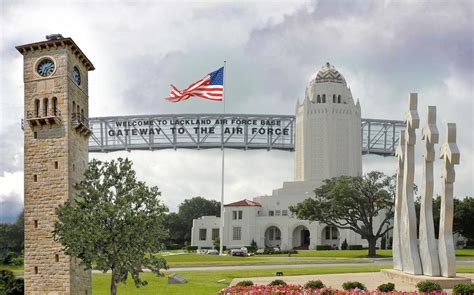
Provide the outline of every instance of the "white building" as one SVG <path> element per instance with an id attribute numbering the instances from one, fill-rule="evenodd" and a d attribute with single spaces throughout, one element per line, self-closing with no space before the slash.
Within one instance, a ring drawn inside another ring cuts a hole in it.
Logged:
<path id="1" fill-rule="evenodd" d="M 328 62 L 317 74 L 307 87 L 303 103 L 298 103 L 296 109 L 296 119 L 295 172 L 294 181 L 284 182 L 282 188 L 273 190 L 272 195 L 257 197 L 252 200 L 244 200 L 224 205 L 224 215 L 225 221 L 223 243 L 227 248 L 238 248 L 250 245 L 253 239 L 261 249 L 267 246 L 285 249 L 313 249 L 318 245 L 328 245 L 340 247 L 345 238 L 349 244 L 359 244 L 367 246 L 367 241 L 362 239 L 359 234 L 349 230 L 339 230 L 335 227 L 315 222 L 312 223 L 292 217 L 288 207 L 314 195 L 313 191 L 322 184 L 322 180 L 338 176 L 358 176 L 362 174 L 361 127 L 361 110 L 359 102 L 355 102 L 343 76 Z M 191 245 L 202 247 L 212 247 L 214 239 L 219 236 L 220 217 L 204 216 L 193 221 Z"/>

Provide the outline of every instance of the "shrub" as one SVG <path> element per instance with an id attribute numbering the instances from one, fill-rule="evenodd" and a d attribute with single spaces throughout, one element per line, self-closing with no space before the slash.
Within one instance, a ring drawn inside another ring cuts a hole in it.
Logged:
<path id="1" fill-rule="evenodd" d="M 198 246 L 187 246 L 186 249 L 188 251 L 193 252 L 191 251 L 196 251 L 198 248 Z"/>
<path id="2" fill-rule="evenodd" d="M 332 248 L 332 246 L 330 245 L 317 245 L 316 248 L 316 250 L 331 250 Z"/>
<path id="3" fill-rule="evenodd" d="M 303 286 L 306 288 L 311 289 L 320 289 L 325 288 L 325 286 L 322 282 L 321 280 L 313 280 L 306 282 L 307 283 Z"/>
<path id="4" fill-rule="evenodd" d="M 366 290 L 366 289 L 365 285 L 359 282 L 355 281 L 353 281 L 343 282 L 342 286 L 344 290 L 349 290 L 357 288 L 358 289 L 362 290 Z"/>
<path id="5" fill-rule="evenodd" d="M 341 245 L 341 250 L 347 250 L 348 246 L 347 240 L 345 239 Z"/>
<path id="6" fill-rule="evenodd" d="M 349 245 L 348 248 L 350 250 L 361 250 L 363 249 L 362 245 Z"/>
<path id="7" fill-rule="evenodd" d="M 381 292 L 390 292 L 395 290 L 395 285 L 392 283 L 385 283 L 387 284 L 382 284 L 377 287 L 377 290 Z"/>
<path id="8" fill-rule="evenodd" d="M 0 270 L 0 294 L 18 295 L 22 295 L 24 292 L 24 283 L 23 279 L 19 278 L 15 278 L 15 276 L 12 271 L 4 270 Z"/>
<path id="9" fill-rule="evenodd" d="M 182 249 L 183 246 L 179 244 L 173 243 L 169 244 L 166 244 L 165 246 L 166 250 L 177 250 Z"/>
<path id="10" fill-rule="evenodd" d="M 11 259 L 10 264 L 13 265 L 18 266 L 22 266 L 24 263 L 24 256 L 22 255 L 15 257 Z"/>
<path id="11" fill-rule="evenodd" d="M 236 284 L 236 286 L 253 286 L 253 282 L 250 280 L 243 280 L 245 281 L 241 281 Z"/>
<path id="12" fill-rule="evenodd" d="M 426 281 L 421 281 L 416 284 L 416 288 L 419 290 L 417 291 L 424 292 L 441 291 L 442 289 L 440 285 L 434 282 Z"/>
<path id="13" fill-rule="evenodd" d="M 277 279 L 275 280 L 274 280 L 267 285 L 270 286 L 274 286 L 287 285 L 286 282 L 282 281 L 284 280 Z"/>
<path id="14" fill-rule="evenodd" d="M 470 294 L 474 294 L 474 284 L 458 284 L 454 286 L 453 290 L 453 294 L 460 295 Z"/>

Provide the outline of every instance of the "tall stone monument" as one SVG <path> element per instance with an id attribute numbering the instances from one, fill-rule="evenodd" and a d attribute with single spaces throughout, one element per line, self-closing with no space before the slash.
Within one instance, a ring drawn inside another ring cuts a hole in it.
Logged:
<path id="1" fill-rule="evenodd" d="M 53 240 L 52 233 L 56 219 L 55 210 L 58 206 L 75 195 L 73 185 L 80 180 L 88 162 L 88 138 L 90 131 L 88 124 L 88 71 L 94 70 L 94 66 L 71 38 L 63 38 L 60 34 L 46 36 L 48 40 L 15 47 L 24 57 L 23 75 L 24 81 L 24 161 L 25 255 L 24 266 L 25 294 L 52 294 L 56 295 L 71 294 L 91 295 L 91 273 L 83 269 L 74 258 L 64 255 L 61 245 Z"/>
<path id="2" fill-rule="evenodd" d="M 452 123 L 447 123 L 446 141 L 441 148 L 440 156 L 444 160 L 443 183 L 443 190 L 441 204 L 439 239 L 436 245 L 433 217 L 432 203 L 434 182 L 433 177 L 433 170 L 435 155 L 434 145 L 438 143 L 439 135 L 436 123 L 436 106 L 428 106 L 426 123 L 422 130 L 422 138 L 424 142 L 424 157 L 422 192 L 420 215 L 419 236 L 418 240 L 416 229 L 417 223 L 414 204 L 415 147 L 416 136 L 415 131 L 419 126 L 419 117 L 417 111 L 417 93 L 411 93 L 409 99 L 409 109 L 405 116 L 406 130 L 401 132 L 400 141 L 396 154 L 398 159 L 397 170 L 397 183 L 395 200 L 393 242 L 393 270 L 382 270 L 383 273 L 392 279 L 413 283 L 424 280 L 430 280 L 438 283 L 444 288 L 452 288 L 455 284 L 464 283 L 470 283 L 470 279 L 456 277 L 456 265 L 452 227 L 453 223 L 453 186 L 455 178 L 454 166 L 460 162 L 460 154 L 456 144 L 456 125 Z"/>

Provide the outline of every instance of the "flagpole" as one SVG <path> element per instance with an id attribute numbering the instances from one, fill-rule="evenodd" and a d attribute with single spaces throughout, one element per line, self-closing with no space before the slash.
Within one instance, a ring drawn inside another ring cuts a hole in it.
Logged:
<path id="1" fill-rule="evenodd" d="M 219 239 L 220 243 L 219 248 L 219 255 L 223 255 L 224 232 L 224 176 L 225 158 L 224 137 L 222 137 L 222 156 L 221 179 L 221 191 L 220 224 L 220 232 Z M 224 65 L 223 86 L 223 114 L 222 119 L 224 119 L 226 110 L 225 105 L 226 105 L 225 88 L 225 84 L 226 70 L 225 72 L 226 65 L 226 61 L 224 61 Z M 224 122 L 222 122 L 222 127 L 224 127 Z M 224 130 L 221 130 L 222 134 L 224 134 Z"/>

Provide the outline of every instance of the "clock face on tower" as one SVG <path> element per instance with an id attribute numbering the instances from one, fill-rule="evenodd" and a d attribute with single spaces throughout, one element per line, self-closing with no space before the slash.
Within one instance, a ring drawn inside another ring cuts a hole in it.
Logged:
<path id="1" fill-rule="evenodd" d="M 75 65 L 72 72 L 72 76 L 74 81 L 77 85 L 80 85 L 81 81 L 81 78 L 80 73 L 77 67 Z"/>
<path id="2" fill-rule="evenodd" d="M 39 75 L 43 77 L 47 77 L 51 75 L 54 71 L 55 67 L 55 64 L 52 59 L 48 58 L 45 58 L 38 63 L 36 70 Z"/>

